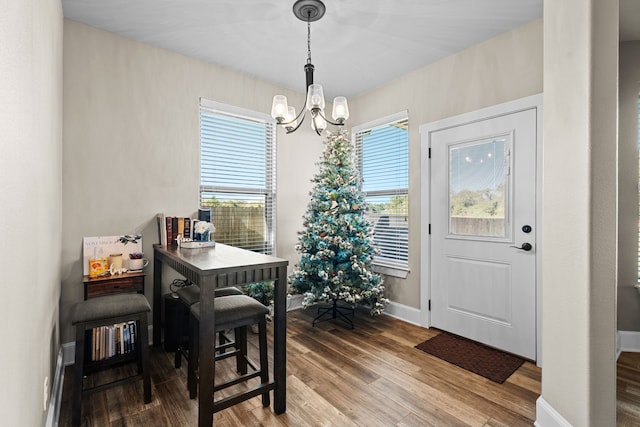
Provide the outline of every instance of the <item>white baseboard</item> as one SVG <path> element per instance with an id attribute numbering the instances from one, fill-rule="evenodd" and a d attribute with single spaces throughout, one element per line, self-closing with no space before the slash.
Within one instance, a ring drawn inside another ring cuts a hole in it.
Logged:
<path id="1" fill-rule="evenodd" d="M 57 427 L 59 422 L 59 417 L 62 397 L 64 378 L 64 362 L 63 350 L 62 346 L 59 350 L 56 363 L 55 373 L 49 400 L 45 425 L 47 427 Z"/>
<path id="2" fill-rule="evenodd" d="M 75 360 L 75 342 L 70 342 L 68 343 L 63 343 L 61 347 L 61 349 L 63 353 L 63 364 L 64 366 L 68 366 L 74 364 Z"/>
<path id="3" fill-rule="evenodd" d="M 536 420 L 534 423 L 534 427 L 572 427 L 572 425 L 559 413 L 541 396 L 536 400 Z"/>
<path id="4" fill-rule="evenodd" d="M 640 331 L 617 331 L 616 350 L 616 359 L 620 354 L 622 352 L 640 352 Z"/>
<path id="5" fill-rule="evenodd" d="M 391 301 L 385 308 L 383 314 L 385 314 L 415 325 L 422 326 L 420 323 L 420 310 L 416 308 L 411 307 Z"/>
<path id="6" fill-rule="evenodd" d="M 540 427 L 571 427 L 571 424 L 559 413 L 541 396 L 536 400 L 536 420 L 533 426 Z M 640 352 L 640 332 L 636 331 L 618 331 L 616 338 L 616 360 L 622 352 Z"/>

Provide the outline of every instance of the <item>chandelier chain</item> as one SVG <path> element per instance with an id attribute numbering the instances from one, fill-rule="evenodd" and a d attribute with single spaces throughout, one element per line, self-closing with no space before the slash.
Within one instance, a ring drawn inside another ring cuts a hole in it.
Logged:
<path id="1" fill-rule="evenodd" d="M 308 17 L 307 24 L 307 41 L 308 53 L 307 64 L 311 64 L 311 35 L 310 24 L 310 20 Z M 307 16 L 310 17 L 310 14 Z"/>

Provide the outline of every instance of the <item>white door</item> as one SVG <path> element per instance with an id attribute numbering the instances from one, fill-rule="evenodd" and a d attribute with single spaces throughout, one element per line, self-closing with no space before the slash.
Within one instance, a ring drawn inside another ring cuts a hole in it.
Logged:
<path id="1" fill-rule="evenodd" d="M 431 166 L 430 206 L 431 226 L 431 326 L 531 359 L 536 360 L 536 150 L 537 111 L 533 108 L 440 129 L 430 132 Z"/>

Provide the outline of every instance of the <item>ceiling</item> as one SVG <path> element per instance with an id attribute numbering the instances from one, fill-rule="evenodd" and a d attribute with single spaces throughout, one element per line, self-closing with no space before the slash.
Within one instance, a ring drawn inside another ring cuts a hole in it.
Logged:
<path id="1" fill-rule="evenodd" d="M 316 68 L 315 83 L 322 83 L 328 99 L 338 95 L 350 97 L 372 89 L 410 72 L 543 16 L 543 0 L 324 0 L 327 12 L 321 20 L 311 23 L 311 43 L 312 61 Z M 298 91 L 304 90 L 305 80 L 303 69 L 307 55 L 307 24 L 297 19 L 292 12 L 293 0 L 61 0 L 65 17 L 111 32 L 258 77 L 272 83 Z M 638 9 L 639 0 L 621 0 L 621 12 L 625 6 Z M 633 31 L 626 37 L 639 38 L 640 25 L 627 24 Z"/>

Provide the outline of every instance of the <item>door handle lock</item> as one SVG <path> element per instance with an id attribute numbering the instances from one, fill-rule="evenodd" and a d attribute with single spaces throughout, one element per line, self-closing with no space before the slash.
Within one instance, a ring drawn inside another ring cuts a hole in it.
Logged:
<path id="1" fill-rule="evenodd" d="M 511 247 L 522 250 L 527 251 L 531 251 L 533 247 L 530 243 L 525 242 L 525 243 L 521 244 L 523 245 L 519 247 L 517 246 L 511 246 Z"/>

